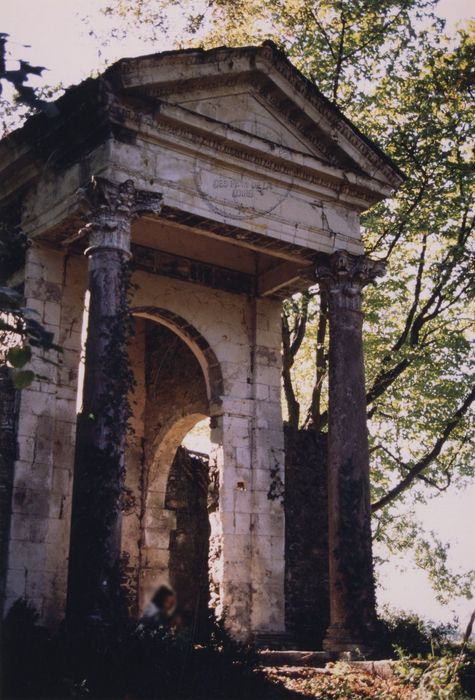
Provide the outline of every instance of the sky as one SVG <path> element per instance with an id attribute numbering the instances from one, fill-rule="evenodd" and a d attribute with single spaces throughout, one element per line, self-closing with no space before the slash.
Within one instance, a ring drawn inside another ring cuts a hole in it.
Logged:
<path id="1" fill-rule="evenodd" d="M 155 46 L 140 40 L 131 31 L 126 40 L 99 49 L 96 38 L 88 34 L 89 27 L 93 26 L 97 32 L 106 31 L 110 23 L 98 12 L 104 3 L 100 0 L 17 0 L 10 2 L 4 0 L 0 8 L 0 30 L 10 35 L 9 44 L 14 58 L 21 57 L 33 64 L 47 66 L 43 81 L 37 79 L 31 84 L 68 85 L 75 83 L 120 57 L 139 55 L 171 48 L 171 41 Z M 381 567 L 378 573 L 381 585 L 378 590 L 379 602 L 399 609 L 412 610 L 428 618 L 448 622 L 457 614 L 462 625 L 466 624 L 475 604 L 473 600 L 458 599 L 445 606 L 438 605 L 425 573 L 415 567 L 409 555 Z M 466 570 L 475 564 L 475 484 L 462 492 L 449 492 L 432 500 L 428 505 L 419 506 L 417 513 L 427 531 L 435 531 L 440 539 L 451 543 L 449 563 L 453 569 Z M 447 31 L 452 32 L 459 21 L 475 15 L 475 0 L 440 0 L 437 13 L 447 20 Z M 202 430 L 199 438 L 188 438 L 188 444 L 201 452 L 206 450 L 207 439 Z M 177 13 L 170 19 L 176 33 L 179 34 L 182 18 Z M 82 21 L 84 16 L 90 16 L 90 26 Z"/>
<path id="2" fill-rule="evenodd" d="M 49 71 L 44 73 L 45 81 L 49 84 L 62 83 L 66 86 L 79 81 L 101 66 L 105 60 L 112 61 L 120 57 L 140 55 L 153 51 L 170 49 L 174 33 L 178 35 L 183 19 L 177 9 L 170 22 L 175 28 L 169 41 L 157 46 L 142 42 L 131 31 L 127 39 L 101 49 L 101 55 L 98 54 L 97 40 L 87 32 L 91 25 L 99 33 L 110 28 L 110 22 L 98 11 L 105 5 L 105 0 L 24 0 L 4 1 L 0 5 L 0 21 L 1 31 L 9 33 L 11 41 L 10 47 L 14 55 L 27 58 L 31 63 L 46 66 Z M 447 20 L 447 30 L 452 31 L 460 20 L 475 14 L 474 7 L 474 0 L 439 0 L 438 13 Z M 87 16 L 91 18 L 90 26 L 81 20 Z M 24 50 L 23 44 L 31 45 L 31 49 Z"/>

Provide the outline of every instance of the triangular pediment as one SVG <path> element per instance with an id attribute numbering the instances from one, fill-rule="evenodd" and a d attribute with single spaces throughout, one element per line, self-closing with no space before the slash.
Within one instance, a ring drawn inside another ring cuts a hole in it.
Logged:
<path id="1" fill-rule="evenodd" d="M 301 132 L 291 124 L 277 115 L 265 104 L 249 91 L 245 91 L 245 85 L 240 91 L 229 94 L 223 94 L 195 97 L 191 96 L 187 99 L 180 99 L 177 104 L 204 116 L 228 125 L 232 128 L 248 133 L 255 137 L 275 143 L 278 148 L 284 147 L 290 150 L 318 157 L 325 161 L 325 155 L 316 145 L 309 142 Z"/>
<path id="2" fill-rule="evenodd" d="M 397 167 L 371 140 L 366 137 L 288 61 L 284 54 L 268 41 L 263 46 L 232 49 L 225 47 L 209 50 L 188 50 L 169 52 L 120 61 L 108 71 L 115 85 L 127 94 L 181 107 L 187 111 L 237 130 L 295 152 L 311 156 L 332 167 L 380 182 L 382 186 L 382 198 L 387 196 L 389 189 L 400 185 L 404 177 Z"/>
<path id="3" fill-rule="evenodd" d="M 212 173 L 217 165 L 231 177 L 259 179 L 265 192 L 276 185 L 312 193 L 314 201 L 333 200 L 362 211 L 391 195 L 405 178 L 391 159 L 353 125 L 311 82 L 306 79 L 274 45 L 266 43 L 256 47 L 179 50 L 120 60 L 99 77 L 69 88 L 55 103 L 56 116 L 35 115 L 20 129 L 1 142 L 0 152 L 6 168 L 13 168 L 23 184 L 35 178 L 44 168 L 38 153 L 48 153 L 48 163 L 72 164 L 82 159 L 112 137 L 119 142 L 131 143 L 137 138 L 166 147 L 174 164 L 184 154 L 191 159 L 188 187 L 193 188 L 198 162 L 202 173 Z M 11 195 L 11 187 L 7 176 L 0 187 L 0 198 Z M 171 164 L 167 179 L 172 183 L 175 176 Z"/>

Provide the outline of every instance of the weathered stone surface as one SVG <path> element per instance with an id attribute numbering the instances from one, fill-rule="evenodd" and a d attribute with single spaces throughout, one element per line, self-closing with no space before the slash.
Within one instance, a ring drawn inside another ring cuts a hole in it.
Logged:
<path id="1" fill-rule="evenodd" d="M 372 549 L 369 462 L 362 329 L 362 288 L 384 272 L 384 264 L 368 260 L 365 256 L 352 256 L 342 251 L 321 262 L 317 267 L 317 280 L 328 301 L 328 314 L 330 331 L 329 364 L 328 498 L 329 526 L 330 623 L 325 640 L 325 648 L 334 651 L 344 651 L 367 647 L 371 642 L 376 616 L 372 556 Z"/>
<path id="2" fill-rule="evenodd" d="M 80 193 L 81 204 L 88 218 L 86 229 L 89 239 L 87 248 L 89 301 L 82 411 L 78 422 L 71 530 L 68 594 L 68 615 L 84 623 L 87 619 L 100 618 L 112 624 L 121 613 L 120 586 L 120 568 L 122 505 L 125 467 L 124 456 L 128 416 L 127 397 L 131 382 L 126 348 L 129 337 L 128 283 L 129 279 L 128 262 L 132 221 L 144 213 L 159 213 L 162 196 L 135 189 L 131 179 L 117 185 L 102 178 L 94 178 Z"/>
<path id="3" fill-rule="evenodd" d="M 131 350 L 137 385 L 132 396 L 134 408 L 134 427 L 140 431 L 141 449 L 135 456 L 129 446 L 126 483 L 134 498 L 141 506 L 125 517 L 121 548 L 130 556 L 130 565 L 134 564 L 137 596 L 135 610 L 142 610 L 153 592 L 160 583 L 170 582 L 170 548 L 177 526 L 177 508 L 166 502 L 170 475 L 176 452 L 187 432 L 200 420 L 209 414 L 209 403 L 205 379 L 200 364 L 186 343 L 168 328 L 150 320 L 137 319 L 135 339 L 144 338 L 139 348 L 135 347 Z M 144 380 L 139 379 L 141 370 Z"/>
<path id="4" fill-rule="evenodd" d="M 296 431 L 287 426 L 285 434 L 286 454 L 285 502 L 286 538 L 285 547 L 286 577 L 285 581 L 286 619 L 286 628 L 297 647 L 303 649 L 320 649 L 329 621 L 328 539 L 327 475 L 326 470 L 327 450 L 326 435 L 316 433 L 313 429 Z"/>
<path id="5" fill-rule="evenodd" d="M 102 77 L 71 88 L 58 102 L 58 118 L 48 119 L 39 114 L 7 141 L 1 154 L 5 169 L 17 175 L 0 178 L 0 202 L 9 198 L 15 189 L 27 189 L 21 225 L 33 236 L 48 234 L 54 241 L 76 241 L 81 212 L 75 193 L 89 177 L 98 174 L 117 182 L 133 177 L 137 187 L 164 193 L 163 217 L 221 239 L 221 244 L 233 243 L 226 257 L 233 259 L 232 250 L 248 246 L 265 257 L 270 249 L 289 264 L 280 267 L 267 265 L 259 272 L 256 287 L 265 293 L 285 293 L 308 286 L 314 251 L 330 253 L 339 249 L 362 253 L 358 214 L 388 195 L 404 178 L 393 163 L 351 125 L 314 85 L 310 85 L 275 46 L 262 46 L 167 53 L 119 61 Z M 248 270 L 232 270 L 257 275 L 250 256 Z"/>
<path id="6" fill-rule="evenodd" d="M 18 458 L 15 464 L 11 509 L 13 526 L 6 569 L 5 609 L 27 592 L 47 623 L 55 621 L 62 616 L 65 602 L 71 492 L 59 475 L 65 468 L 72 477 L 76 412 L 77 370 L 80 347 L 80 334 L 74 330 L 80 327 L 82 320 L 82 304 L 85 282 L 82 266 L 77 267 L 61 253 L 34 243 L 27 251 L 24 275 L 25 305 L 39 313 L 38 318 L 54 335 L 54 340 L 64 347 L 63 353 L 49 352 L 46 363 L 42 351 L 35 350 L 30 366 L 38 375 L 38 379 L 21 392 L 18 411 Z M 54 303 L 60 310 L 60 326 L 46 323 L 44 312 L 47 303 Z"/>
<path id="7" fill-rule="evenodd" d="M 208 515 L 208 501 L 209 467 L 208 459 L 195 455 L 180 447 L 176 454 L 170 471 L 165 499 L 165 507 L 176 513 L 176 525 L 171 534 L 169 546 L 169 571 L 170 581 L 176 590 L 183 621 L 193 630 L 195 641 L 201 639 L 206 629 L 210 594 L 208 569 L 210 525 Z"/>
<path id="8" fill-rule="evenodd" d="M 272 650 L 261 650 L 258 655 L 259 663 L 263 666 L 274 667 L 279 666 L 323 668 L 331 659 L 331 655 L 326 652 L 318 651 L 308 651 L 280 650 L 276 651 Z"/>
<path id="9" fill-rule="evenodd" d="M 0 374 L 0 601 L 3 602 L 5 594 L 7 557 L 9 543 L 11 523 L 11 507 L 14 476 L 14 465 L 18 450 L 16 430 L 17 414 L 17 395 L 10 377 L 10 372 L 7 367 L 0 367 Z"/>
<path id="10" fill-rule="evenodd" d="M 273 470 L 283 471 L 283 442 L 280 408 L 278 401 L 254 399 L 249 329 L 255 327 L 252 318 L 255 310 L 243 299 L 204 289 L 200 296 L 186 294 L 189 287 L 155 278 L 139 273 L 133 308 L 146 319 L 137 318 L 135 337 L 130 352 L 137 385 L 132 397 L 134 437 L 130 441 L 127 458 L 127 482 L 135 504 L 123 519 L 122 550 L 127 553 L 127 578 L 134 581 L 135 609 L 141 610 L 153 591 L 162 582 L 175 582 L 177 568 L 172 549 L 179 543 L 185 515 L 176 509 L 177 502 L 165 502 L 172 463 L 182 439 L 198 420 L 211 415 L 213 425 L 211 436 L 214 448 L 210 459 L 214 484 L 209 507 L 210 544 L 209 567 L 212 606 L 218 611 L 228 608 L 228 621 L 236 633 L 246 637 L 253 630 L 283 630 L 284 533 L 282 503 L 268 498 Z M 268 357 L 272 356 L 277 379 L 280 372 L 278 364 L 279 338 L 278 334 L 263 361 L 268 365 Z M 279 322 L 279 303 L 266 301 L 257 307 Z M 151 292 L 157 291 L 162 304 L 171 304 L 171 309 L 153 307 Z M 240 383 L 246 387 L 245 398 L 235 398 L 232 392 Z M 271 419 L 269 429 L 257 426 L 261 417 Z M 225 359 L 232 353 L 241 360 L 231 366 Z M 195 325 L 184 323 L 183 313 L 189 313 Z M 230 395 L 215 394 L 225 389 L 228 376 Z M 255 591 L 249 596 L 250 581 L 256 581 Z M 140 301 L 148 295 L 149 306 L 141 306 Z M 193 596 L 183 588 L 185 601 Z M 261 358 L 257 358 L 254 372 L 260 368 Z M 234 324 L 234 332 L 228 331 L 230 324 Z"/>

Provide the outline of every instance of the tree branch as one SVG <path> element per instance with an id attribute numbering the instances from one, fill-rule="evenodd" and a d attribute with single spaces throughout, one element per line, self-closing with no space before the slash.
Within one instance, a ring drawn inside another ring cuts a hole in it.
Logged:
<path id="1" fill-rule="evenodd" d="M 392 348 L 393 352 L 398 351 L 406 341 L 410 331 L 419 303 L 422 286 L 422 279 L 425 263 L 428 233 L 426 231 L 423 235 L 421 250 L 416 277 L 416 281 L 413 302 L 406 319 L 406 322 L 402 333 L 397 341 Z"/>
<path id="2" fill-rule="evenodd" d="M 335 54 L 331 40 L 325 29 L 325 28 L 318 18 L 317 14 L 314 10 L 310 9 L 310 13 L 315 23 L 322 34 L 326 42 L 330 52 L 334 60 L 336 60 L 336 54 Z"/>
<path id="3" fill-rule="evenodd" d="M 325 351 L 325 341 L 327 329 L 328 317 L 327 313 L 328 309 L 326 295 L 322 293 L 321 297 L 317 331 L 316 348 L 316 377 L 309 414 L 311 421 L 315 430 L 320 431 L 321 400 L 323 383 L 327 373 L 327 359 Z"/>
<path id="4" fill-rule="evenodd" d="M 291 333 L 289 325 L 288 318 L 285 312 L 282 315 L 282 340 L 283 346 L 282 369 L 282 373 L 284 389 L 288 410 L 289 423 L 293 428 L 297 429 L 299 425 L 300 411 L 300 404 L 296 398 L 292 380 L 291 371 L 297 353 L 300 348 L 305 335 L 308 317 L 308 310 L 309 298 L 304 296 L 302 300 L 302 304 L 298 314 L 296 316 Z"/>
<path id="5" fill-rule="evenodd" d="M 344 57 L 344 46 L 346 27 L 347 21 L 344 12 L 344 6 L 342 2 L 340 12 L 341 24 L 341 28 L 338 46 L 338 51 L 336 60 L 335 72 L 333 86 L 333 101 L 337 103 L 338 91 Z"/>
<path id="6" fill-rule="evenodd" d="M 381 499 L 372 505 L 372 511 L 376 512 L 390 503 L 411 486 L 415 479 L 419 478 L 427 467 L 438 457 L 447 441 L 464 416 L 468 411 L 475 398 L 475 386 L 471 391 L 453 416 L 446 425 L 443 431 L 429 452 L 408 470 L 407 475 Z"/>

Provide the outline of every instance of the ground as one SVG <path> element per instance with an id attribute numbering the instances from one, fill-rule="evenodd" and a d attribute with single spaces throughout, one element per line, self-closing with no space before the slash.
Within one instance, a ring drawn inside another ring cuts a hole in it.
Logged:
<path id="1" fill-rule="evenodd" d="M 354 671 L 344 663 L 328 664 L 325 668 L 285 667 L 271 667 L 265 671 L 268 679 L 277 685 L 293 693 L 290 697 L 297 699 L 307 697 L 324 700 L 337 699 L 342 700 L 348 699 L 369 698 L 379 700 L 405 700 L 413 697 L 414 690 L 410 685 L 404 684 L 394 676 L 384 677 L 364 671 Z"/>

